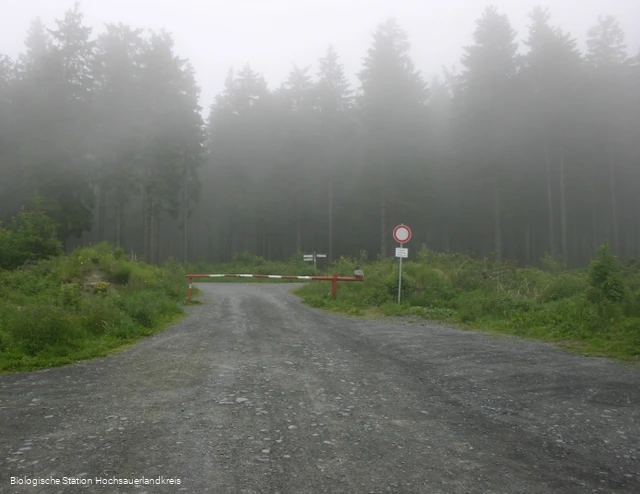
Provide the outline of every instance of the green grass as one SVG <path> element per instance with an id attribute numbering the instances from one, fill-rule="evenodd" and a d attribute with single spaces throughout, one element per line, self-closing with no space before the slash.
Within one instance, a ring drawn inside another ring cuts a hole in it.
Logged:
<path id="1" fill-rule="evenodd" d="M 640 262 L 629 262 L 623 266 L 604 251 L 588 270 L 563 271 L 549 259 L 544 260 L 545 269 L 518 267 L 515 263 L 473 259 L 464 255 L 435 253 L 422 248 L 415 262 L 403 263 L 402 305 L 397 304 L 397 262 L 390 258 L 368 263 L 364 253 L 357 259 L 341 258 L 318 273 L 351 276 L 357 263 L 365 272 L 364 282 L 340 282 L 336 299 L 330 299 L 331 285 L 329 281 L 308 282 L 295 291 L 308 305 L 355 317 L 368 318 L 403 316 L 442 321 L 467 329 L 548 341 L 580 354 L 612 357 L 640 363 Z M 247 254 L 238 255 L 230 264 L 194 263 L 186 271 L 174 260 L 159 267 L 124 260 L 124 252 L 105 244 L 100 245 L 78 250 L 69 255 L 41 261 L 13 271 L 0 271 L 0 373 L 31 370 L 68 364 L 120 351 L 182 317 L 187 291 L 186 273 L 236 273 L 302 275 L 313 275 L 313 266 L 296 257 L 288 262 L 273 262 Z M 224 283 L 280 283 L 297 281 L 242 278 L 206 278 L 197 280 Z M 194 286 L 194 298 L 202 293 Z"/>
<path id="2" fill-rule="evenodd" d="M 32 370 L 63 365 L 98 357 L 126 348 L 140 339 L 155 333 L 184 315 L 183 307 L 187 291 L 185 272 L 178 263 L 171 261 L 157 267 L 138 262 L 126 262 L 121 251 L 106 244 L 78 250 L 68 255 L 38 262 L 20 269 L 0 272 L 0 373 Z"/>
<path id="3" fill-rule="evenodd" d="M 368 263 L 361 259 L 342 258 L 335 263 L 334 269 L 341 275 L 350 275 L 356 262 L 365 270 L 364 283 L 340 283 L 336 300 L 330 300 L 329 288 L 321 283 L 310 283 L 294 291 L 307 305 L 348 315 L 364 317 L 410 316 L 451 323 L 463 328 L 553 342 L 571 351 L 594 356 L 604 356 L 640 362 L 640 270 L 637 264 L 620 265 L 617 261 L 595 261 L 590 270 L 563 271 L 546 260 L 547 270 L 518 266 L 514 263 L 473 259 L 465 255 L 435 253 L 422 248 L 416 261 L 403 263 L 402 305 L 397 304 L 398 271 L 396 261 L 389 259 Z M 602 274 L 603 269 L 616 272 Z"/>

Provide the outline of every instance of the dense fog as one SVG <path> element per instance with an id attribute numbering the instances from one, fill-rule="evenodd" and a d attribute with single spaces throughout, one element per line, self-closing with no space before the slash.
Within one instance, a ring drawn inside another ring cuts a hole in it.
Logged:
<path id="1" fill-rule="evenodd" d="M 472 40 L 455 66 L 435 76 L 419 72 L 410 56 L 411 38 L 393 17 L 375 26 L 358 74 L 346 74 L 340 54 L 330 44 L 313 68 L 294 65 L 285 81 L 267 80 L 243 60 L 227 74 L 223 90 L 209 108 L 203 108 L 195 71 L 167 32 L 152 33 L 121 24 L 110 24 L 98 35 L 85 23 L 81 6 L 75 6 L 51 26 L 35 20 L 28 31 L 23 52 L 15 59 L 0 55 L 0 220 L 6 222 L 23 207 L 44 209 L 59 225 L 59 235 L 68 248 L 105 239 L 155 263 L 167 258 L 224 261 L 245 250 L 272 259 L 284 259 L 298 252 L 325 252 L 331 259 L 366 251 L 370 257 L 391 255 L 393 226 L 402 222 L 413 227 L 411 256 L 422 242 L 434 250 L 490 254 L 534 264 L 546 253 L 570 266 L 584 265 L 606 238 L 616 254 L 626 258 L 640 255 L 640 49 L 628 45 L 618 19 L 609 15 L 596 18 L 584 41 L 555 24 L 551 11 L 538 7 L 531 12 L 523 46 L 506 15 L 490 6 L 478 18 Z"/>

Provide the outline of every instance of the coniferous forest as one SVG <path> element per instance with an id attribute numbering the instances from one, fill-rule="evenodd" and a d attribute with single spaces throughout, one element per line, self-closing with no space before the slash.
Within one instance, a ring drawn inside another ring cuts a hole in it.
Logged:
<path id="1" fill-rule="evenodd" d="M 42 210 L 57 223 L 57 234 L 67 248 L 106 240 L 155 263 L 166 259 L 224 261 L 245 250 L 275 261 L 302 251 L 326 252 L 331 259 L 366 251 L 370 257 L 392 255 L 392 227 L 401 222 L 413 228 L 412 246 L 426 244 L 430 249 L 495 256 L 533 264 L 547 254 L 569 267 L 585 266 L 605 239 L 622 259 L 640 256 L 640 51 L 625 44 L 625 34 L 614 17 L 595 18 L 589 33 L 568 33 L 554 23 L 551 12 L 541 7 L 531 11 L 524 45 L 520 45 L 508 18 L 489 6 L 478 19 L 471 43 L 454 70 L 435 76 L 419 73 L 409 55 L 410 39 L 393 18 L 373 27 L 371 43 L 353 87 L 337 53 L 330 45 L 313 69 L 294 66 L 285 81 L 267 81 L 249 65 L 229 71 L 223 91 L 209 109 L 201 109 L 195 72 L 166 32 L 150 33 L 120 24 L 108 25 L 103 33 L 94 37 L 77 5 L 50 27 L 35 19 L 26 35 L 24 51 L 16 60 L 0 55 L 0 221 L 6 223 L 23 208 Z M 586 36 L 586 50 L 580 51 L 576 35 Z"/>

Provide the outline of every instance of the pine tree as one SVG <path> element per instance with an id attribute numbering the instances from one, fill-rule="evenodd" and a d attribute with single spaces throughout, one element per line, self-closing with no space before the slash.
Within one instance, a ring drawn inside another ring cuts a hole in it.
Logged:
<path id="1" fill-rule="evenodd" d="M 321 165 L 326 168 L 326 172 L 328 215 L 328 239 L 328 260 L 332 263 L 334 256 L 334 198 L 336 194 L 336 179 L 337 169 L 341 160 L 347 159 L 349 144 L 346 140 L 353 141 L 353 121 L 349 115 L 352 109 L 352 91 L 345 75 L 343 66 L 339 61 L 338 55 L 333 47 L 329 46 L 324 57 L 319 60 L 318 80 L 316 84 L 316 88 L 318 99 L 317 108 L 322 137 L 323 161 Z"/>
<path id="2" fill-rule="evenodd" d="M 368 159 L 376 165 L 376 170 L 372 171 L 375 178 L 371 192 L 379 197 L 380 255 L 386 258 L 389 241 L 388 206 L 397 188 L 392 185 L 391 170 L 397 170 L 402 164 L 402 154 L 416 144 L 421 129 L 417 123 L 427 96 L 426 86 L 420 74 L 416 71 L 408 53 L 410 47 L 407 36 L 394 19 L 389 19 L 378 27 L 373 36 L 373 42 L 364 61 L 364 68 L 359 74 L 361 85 L 360 110 L 367 138 Z"/>
<path id="3" fill-rule="evenodd" d="M 518 99 L 515 81 L 518 68 L 516 34 L 505 15 L 500 15 L 494 7 L 488 7 L 478 21 L 474 35 L 475 44 L 465 48 L 461 62 L 464 67 L 458 95 L 460 99 L 458 104 L 461 110 L 457 123 L 461 145 L 464 151 L 463 159 L 471 177 L 476 177 L 483 198 L 471 208 L 476 208 L 482 203 L 481 211 L 493 211 L 493 248 L 498 258 L 502 258 L 503 242 L 502 224 L 503 220 L 503 200 L 506 184 L 506 175 L 514 163 L 514 138 L 513 134 L 515 121 L 514 108 Z M 478 239 L 485 237 L 484 232 L 478 231 Z"/>
<path id="4" fill-rule="evenodd" d="M 142 100 L 145 110 L 145 119 L 142 125 L 144 135 L 142 180 L 143 228 L 145 258 L 156 263 L 162 256 L 160 236 L 163 218 L 167 212 L 170 218 L 176 218 L 182 208 L 184 222 L 188 214 L 188 200 L 191 196 L 188 191 L 195 176 L 194 172 L 202 156 L 203 130 L 199 114 L 200 108 L 197 103 L 199 91 L 195 83 L 192 69 L 185 60 L 175 55 L 173 38 L 167 33 L 162 32 L 149 37 L 141 57 L 141 83 L 145 90 Z M 186 222 L 184 227 L 183 248 L 186 253 Z"/>
<path id="5" fill-rule="evenodd" d="M 91 228 L 93 196 L 89 181 L 88 164 L 88 128 L 91 123 L 86 110 L 90 100 L 92 85 L 89 66 L 92 50 L 90 35 L 91 30 L 83 25 L 83 17 L 77 6 L 66 12 L 63 19 L 56 21 L 57 27 L 48 34 L 39 20 L 33 22 L 26 41 L 27 52 L 19 58 L 16 82 L 14 124 L 20 135 L 19 141 L 21 161 L 21 180 L 16 180 L 16 184 L 24 184 L 23 195 L 33 202 L 36 198 L 59 226 L 58 236 L 64 241 Z"/>
<path id="6" fill-rule="evenodd" d="M 112 238 L 117 246 L 121 246 L 124 217 L 124 209 L 133 193 L 137 190 L 139 179 L 136 175 L 136 162 L 142 147 L 142 113 L 144 109 L 140 104 L 144 90 L 140 83 L 141 77 L 140 59 L 144 45 L 141 31 L 120 25 L 106 25 L 106 32 L 97 40 L 96 55 L 92 67 L 96 85 L 92 111 L 94 118 L 95 140 L 93 148 L 99 162 L 95 178 L 98 199 L 97 212 L 98 241 L 106 240 L 107 213 L 110 208 L 114 213 L 115 232 Z"/>
<path id="7" fill-rule="evenodd" d="M 624 146 L 621 138 L 625 135 L 624 116 L 624 107 L 629 95 L 628 78 L 628 58 L 624 39 L 625 35 L 618 22 L 613 16 L 598 17 L 598 23 L 588 31 L 586 59 L 590 67 L 591 84 L 590 107 L 594 112 L 593 122 L 595 123 L 594 133 L 598 135 L 600 143 L 605 152 L 601 159 L 607 163 L 607 173 L 609 200 L 609 223 L 611 227 L 608 233 L 613 253 L 621 252 L 620 225 L 620 163 L 622 159 L 621 152 Z"/>
<path id="8" fill-rule="evenodd" d="M 581 95 L 579 84 L 581 72 L 581 56 L 576 47 L 576 41 L 556 27 L 550 26 L 550 15 L 548 11 L 538 7 L 530 15 L 531 22 L 528 39 L 524 42 L 530 51 L 525 57 L 522 77 L 526 82 L 526 94 L 530 96 L 528 112 L 531 117 L 526 131 L 534 143 L 537 160 L 533 165 L 539 170 L 539 163 L 544 163 L 545 181 L 534 179 L 538 183 L 545 183 L 548 227 L 548 243 L 552 257 L 556 259 L 555 222 L 555 190 L 559 189 L 562 257 L 564 264 L 568 262 L 567 204 L 565 159 L 571 138 L 575 134 L 574 123 L 580 107 L 581 100 L 575 97 Z M 556 186 L 556 181 L 560 181 L 560 187 Z"/>
<path id="9" fill-rule="evenodd" d="M 8 56 L 0 54 L 0 165 L 0 201 L 0 222 L 8 221 L 19 206 L 19 196 L 16 192 L 14 182 L 21 172 L 16 156 L 17 152 L 15 145 L 16 135 L 11 125 L 13 108 L 14 64 Z"/>

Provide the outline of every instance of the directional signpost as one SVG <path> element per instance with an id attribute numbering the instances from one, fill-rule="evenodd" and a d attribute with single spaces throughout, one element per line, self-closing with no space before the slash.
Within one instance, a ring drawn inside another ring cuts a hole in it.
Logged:
<path id="1" fill-rule="evenodd" d="M 305 255 L 303 255 L 303 260 L 306 261 L 313 261 L 314 265 L 314 273 L 317 273 L 317 258 L 326 258 L 326 254 L 318 254 L 314 252 L 313 254 Z"/>
<path id="2" fill-rule="evenodd" d="M 401 292 L 402 270 L 402 258 L 408 258 L 408 248 L 403 248 L 403 244 L 408 242 L 411 238 L 412 234 L 411 230 L 407 225 L 402 224 L 395 227 L 393 231 L 393 237 L 400 245 L 400 247 L 396 248 L 395 257 L 399 258 L 399 273 L 398 296 L 398 304 L 401 304 Z"/>

